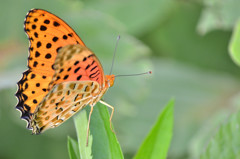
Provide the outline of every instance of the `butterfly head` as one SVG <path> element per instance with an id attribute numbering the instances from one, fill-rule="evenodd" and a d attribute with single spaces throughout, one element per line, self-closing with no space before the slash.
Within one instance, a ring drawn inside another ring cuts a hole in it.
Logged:
<path id="1" fill-rule="evenodd" d="M 115 79 L 115 75 L 105 75 L 105 85 L 109 87 L 112 87 L 114 83 Z"/>

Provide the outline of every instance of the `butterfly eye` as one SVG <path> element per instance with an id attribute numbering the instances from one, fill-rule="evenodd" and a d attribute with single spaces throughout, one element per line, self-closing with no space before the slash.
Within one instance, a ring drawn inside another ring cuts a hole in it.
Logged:
<path id="1" fill-rule="evenodd" d="M 107 80 L 108 87 L 110 87 L 110 80 Z"/>

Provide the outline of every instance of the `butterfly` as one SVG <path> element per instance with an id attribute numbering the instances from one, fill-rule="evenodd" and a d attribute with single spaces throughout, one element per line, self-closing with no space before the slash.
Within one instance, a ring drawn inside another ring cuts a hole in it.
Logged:
<path id="1" fill-rule="evenodd" d="M 27 120 L 27 128 L 32 130 L 32 134 L 38 134 L 47 130 L 58 126 L 88 105 L 92 108 L 89 114 L 88 129 L 88 133 L 89 131 L 90 118 L 95 104 L 99 102 L 107 106 L 113 110 L 110 117 L 110 127 L 114 109 L 114 107 L 101 100 L 102 97 L 108 89 L 110 87 L 114 85 L 115 75 L 104 75 L 104 72 L 100 62 L 95 54 L 85 46 L 83 42 L 70 26 L 57 16 L 47 11 L 40 9 L 32 9 L 27 14 L 24 23 L 24 29 L 28 37 L 30 43 L 28 61 L 28 69 L 23 74 L 21 79 L 18 83 L 18 90 L 15 96 L 19 99 L 16 108 L 22 112 L 21 118 Z"/>

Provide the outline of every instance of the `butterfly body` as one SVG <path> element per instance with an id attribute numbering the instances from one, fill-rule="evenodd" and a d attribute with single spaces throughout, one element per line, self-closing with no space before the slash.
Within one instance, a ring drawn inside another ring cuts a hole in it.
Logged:
<path id="1" fill-rule="evenodd" d="M 21 118 L 27 120 L 29 129 L 32 129 L 32 134 L 38 134 L 50 128 L 53 128 L 58 126 L 89 104 L 92 108 L 98 101 L 106 103 L 100 100 L 105 93 L 114 83 L 114 75 L 104 75 L 103 69 L 100 62 L 94 53 L 86 47 L 82 41 L 72 29 L 62 20 L 56 16 L 46 11 L 38 9 L 32 9 L 27 15 L 25 21 L 25 31 L 29 38 L 30 43 L 29 52 L 28 65 L 29 69 L 23 73 L 23 77 L 18 83 L 18 90 L 16 94 L 19 101 L 16 108 L 22 112 Z M 109 105 L 106 106 L 110 107 L 114 109 Z"/>

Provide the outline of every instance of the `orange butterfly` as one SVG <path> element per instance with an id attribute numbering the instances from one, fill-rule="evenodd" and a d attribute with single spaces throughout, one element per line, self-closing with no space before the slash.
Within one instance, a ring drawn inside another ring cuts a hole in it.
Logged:
<path id="1" fill-rule="evenodd" d="M 88 129 L 88 134 L 91 114 L 93 110 L 93 106 L 98 102 L 104 104 L 112 109 L 110 120 L 110 125 L 114 110 L 114 108 L 110 105 L 101 100 L 102 97 L 108 89 L 109 87 L 113 86 L 115 77 L 114 75 L 104 75 L 103 69 L 98 59 L 94 53 L 88 49 L 76 33 L 62 20 L 56 16 L 44 10 L 38 9 L 31 9 L 27 15 L 24 24 L 24 28 L 30 42 L 28 62 L 28 70 L 24 72 L 22 78 L 18 83 L 18 90 L 16 94 L 19 101 L 16 107 L 22 113 L 21 118 L 26 120 L 28 124 L 27 128 L 32 129 L 32 134 L 38 134 L 50 128 L 53 128 L 58 126 L 89 104 L 91 108 L 89 116 Z"/>

